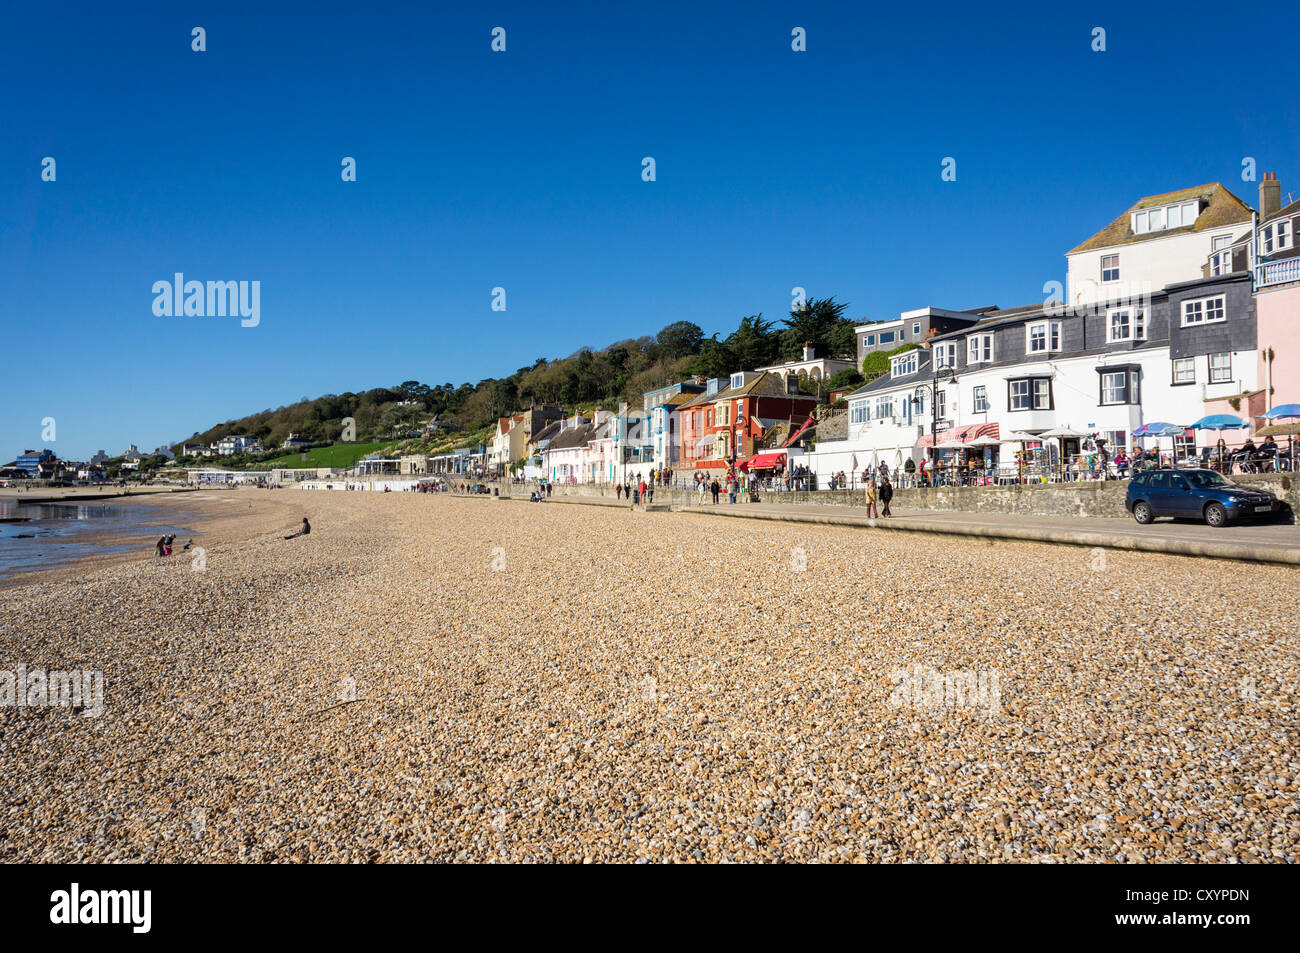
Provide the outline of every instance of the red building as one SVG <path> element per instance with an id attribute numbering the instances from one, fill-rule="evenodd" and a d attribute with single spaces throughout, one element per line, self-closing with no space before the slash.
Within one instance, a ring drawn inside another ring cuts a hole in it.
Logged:
<path id="1" fill-rule="evenodd" d="M 711 382 L 708 391 L 679 406 L 682 444 L 679 469 L 725 470 L 734 460 L 737 464 L 754 455 L 756 442 L 775 424 L 784 423 L 795 429 L 804 422 L 817 404 L 816 397 L 788 392 L 786 382 L 780 375 L 769 372 L 736 372 L 724 386 L 722 380 Z"/>

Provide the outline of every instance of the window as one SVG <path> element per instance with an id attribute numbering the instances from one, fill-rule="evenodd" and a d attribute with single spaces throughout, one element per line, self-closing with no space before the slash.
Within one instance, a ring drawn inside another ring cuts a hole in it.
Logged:
<path id="1" fill-rule="evenodd" d="M 1174 385 L 1195 384 L 1195 358 L 1185 358 L 1173 360 L 1173 377 L 1172 382 Z"/>
<path id="2" fill-rule="evenodd" d="M 1233 269 L 1232 259 L 1233 257 L 1231 250 L 1225 250 L 1211 254 L 1210 261 L 1210 270 L 1211 276 L 1227 275 L 1232 273 Z"/>
<path id="3" fill-rule="evenodd" d="M 1101 374 L 1101 405 L 1123 404 L 1127 402 L 1127 385 L 1128 375 L 1126 371 L 1110 372 Z"/>
<path id="4" fill-rule="evenodd" d="M 882 419 L 894 416 L 893 400 L 893 396 L 882 396 L 876 398 L 875 414 L 874 415 L 876 419 Z"/>
<path id="5" fill-rule="evenodd" d="M 1133 231 L 1138 234 L 1193 225 L 1199 214 L 1199 201 L 1192 201 L 1135 212 L 1131 217 L 1131 226 Z"/>
<path id="6" fill-rule="evenodd" d="M 968 339 L 968 364 L 992 362 L 993 356 L 993 338 L 991 334 L 971 335 Z"/>
<path id="7" fill-rule="evenodd" d="M 936 368 L 955 367 L 956 363 L 956 344 L 951 342 L 933 345 L 933 355 Z"/>
<path id="8" fill-rule="evenodd" d="M 880 332 L 879 339 L 880 344 L 894 343 L 895 337 L 895 332 L 891 331 L 887 332 Z"/>
<path id="9" fill-rule="evenodd" d="M 1231 381 L 1231 355 L 1226 352 L 1209 355 L 1209 383 L 1221 383 Z"/>
<path id="10" fill-rule="evenodd" d="M 985 385 L 980 385 L 973 388 L 973 411 L 976 413 L 986 413 L 989 409 L 987 397 L 987 390 Z"/>
<path id="11" fill-rule="evenodd" d="M 744 384 L 744 374 L 741 373 L 731 375 L 731 381 L 730 386 L 733 388 L 741 388 Z"/>
<path id="12" fill-rule="evenodd" d="M 1292 243 L 1291 219 L 1282 219 L 1263 227 L 1261 235 L 1261 249 L 1263 254 L 1270 254 L 1274 252 L 1290 248 Z"/>
<path id="13" fill-rule="evenodd" d="M 1113 343 L 1145 339 L 1145 311 L 1141 308 L 1121 308 L 1108 310 L 1108 342 Z"/>
<path id="14" fill-rule="evenodd" d="M 718 406 L 717 411 L 717 425 L 728 425 L 730 422 L 730 405 L 725 403 Z"/>
<path id="15" fill-rule="evenodd" d="M 898 377 L 916 373 L 918 369 L 918 354 L 915 350 L 906 354 L 892 358 L 891 363 L 891 377 Z"/>
<path id="16" fill-rule="evenodd" d="M 864 348 L 874 346 L 875 344 L 875 335 L 867 335 L 865 341 Z"/>
<path id="17" fill-rule="evenodd" d="M 855 424 L 866 423 L 869 419 L 869 405 L 866 400 L 851 403 L 850 412 L 850 422 Z"/>
<path id="18" fill-rule="evenodd" d="M 1032 354 L 1060 350 L 1061 324 L 1058 320 L 1032 323 L 1027 326 L 1027 352 Z"/>
<path id="19" fill-rule="evenodd" d="M 1202 299 L 1183 301 L 1182 322 L 1182 327 L 1225 321 L 1226 317 L 1223 295 Z"/>
<path id="20" fill-rule="evenodd" d="M 921 333 L 921 326 L 920 322 L 914 322 L 912 326 L 912 333 L 914 338 L 919 337 Z"/>
<path id="21" fill-rule="evenodd" d="M 1118 281 L 1120 276 L 1119 267 L 1119 256 L 1117 255 L 1107 255 L 1101 257 L 1101 281 L 1108 282 Z"/>
<path id="22" fill-rule="evenodd" d="M 1052 410 L 1051 382 L 1049 378 L 1028 378 L 1008 381 L 1008 405 L 1011 410 Z"/>
<path id="23" fill-rule="evenodd" d="M 941 388 L 937 390 L 936 399 L 936 403 L 937 409 L 936 414 L 939 419 L 947 419 L 947 409 L 946 390 Z"/>

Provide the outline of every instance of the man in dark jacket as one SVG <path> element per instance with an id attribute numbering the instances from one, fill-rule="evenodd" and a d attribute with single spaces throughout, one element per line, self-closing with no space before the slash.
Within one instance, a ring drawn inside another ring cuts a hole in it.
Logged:
<path id="1" fill-rule="evenodd" d="M 890 509 L 890 503 L 893 493 L 893 488 L 886 474 L 882 479 L 879 489 L 879 498 L 881 505 L 881 516 L 886 518 L 892 516 Z"/>

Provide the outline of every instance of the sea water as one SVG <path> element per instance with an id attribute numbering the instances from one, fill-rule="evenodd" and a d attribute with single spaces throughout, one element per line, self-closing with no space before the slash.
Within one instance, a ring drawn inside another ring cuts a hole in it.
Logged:
<path id="1" fill-rule="evenodd" d="M 121 553 L 136 550 L 151 552 L 159 536 L 174 534 L 180 537 L 172 549 L 175 554 L 194 531 L 168 523 L 177 515 L 167 508 L 152 506 L 123 506 L 65 503 L 28 503 L 12 500 L 0 501 L 0 579 L 11 580 L 16 573 L 69 564 L 88 555 Z M 115 537 L 107 540 L 102 533 L 111 533 Z"/>

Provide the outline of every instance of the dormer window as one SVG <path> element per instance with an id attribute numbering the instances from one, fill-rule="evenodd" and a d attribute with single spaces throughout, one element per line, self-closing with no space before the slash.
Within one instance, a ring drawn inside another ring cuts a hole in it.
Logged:
<path id="1" fill-rule="evenodd" d="M 989 334 L 976 334 L 968 337 L 968 364 L 988 363 L 993 361 L 993 336 Z"/>
<path id="2" fill-rule="evenodd" d="M 741 388 L 744 384 L 744 375 L 742 371 L 741 373 L 732 374 L 730 381 L 730 386 L 733 388 Z"/>
<path id="3" fill-rule="evenodd" d="M 955 343 L 949 342 L 935 344 L 933 347 L 933 355 L 936 368 L 951 368 L 956 366 L 956 347 Z"/>
<path id="4" fill-rule="evenodd" d="M 1287 219 L 1281 219 L 1264 227 L 1261 231 L 1261 254 L 1268 254 L 1287 249 L 1292 246 L 1291 220 Z"/>
<path id="5" fill-rule="evenodd" d="M 1141 234 L 1193 225 L 1199 215 L 1200 203 L 1194 200 L 1135 212 L 1131 214 L 1131 227 L 1134 233 Z"/>
<path id="6" fill-rule="evenodd" d="M 1061 345 L 1061 321 L 1043 321 L 1027 324 L 1027 332 L 1026 351 L 1031 354 L 1060 351 Z"/>
<path id="7" fill-rule="evenodd" d="M 915 350 L 906 354 L 892 358 L 891 361 L 891 377 L 895 378 L 916 373 L 918 368 L 918 354 Z"/>

